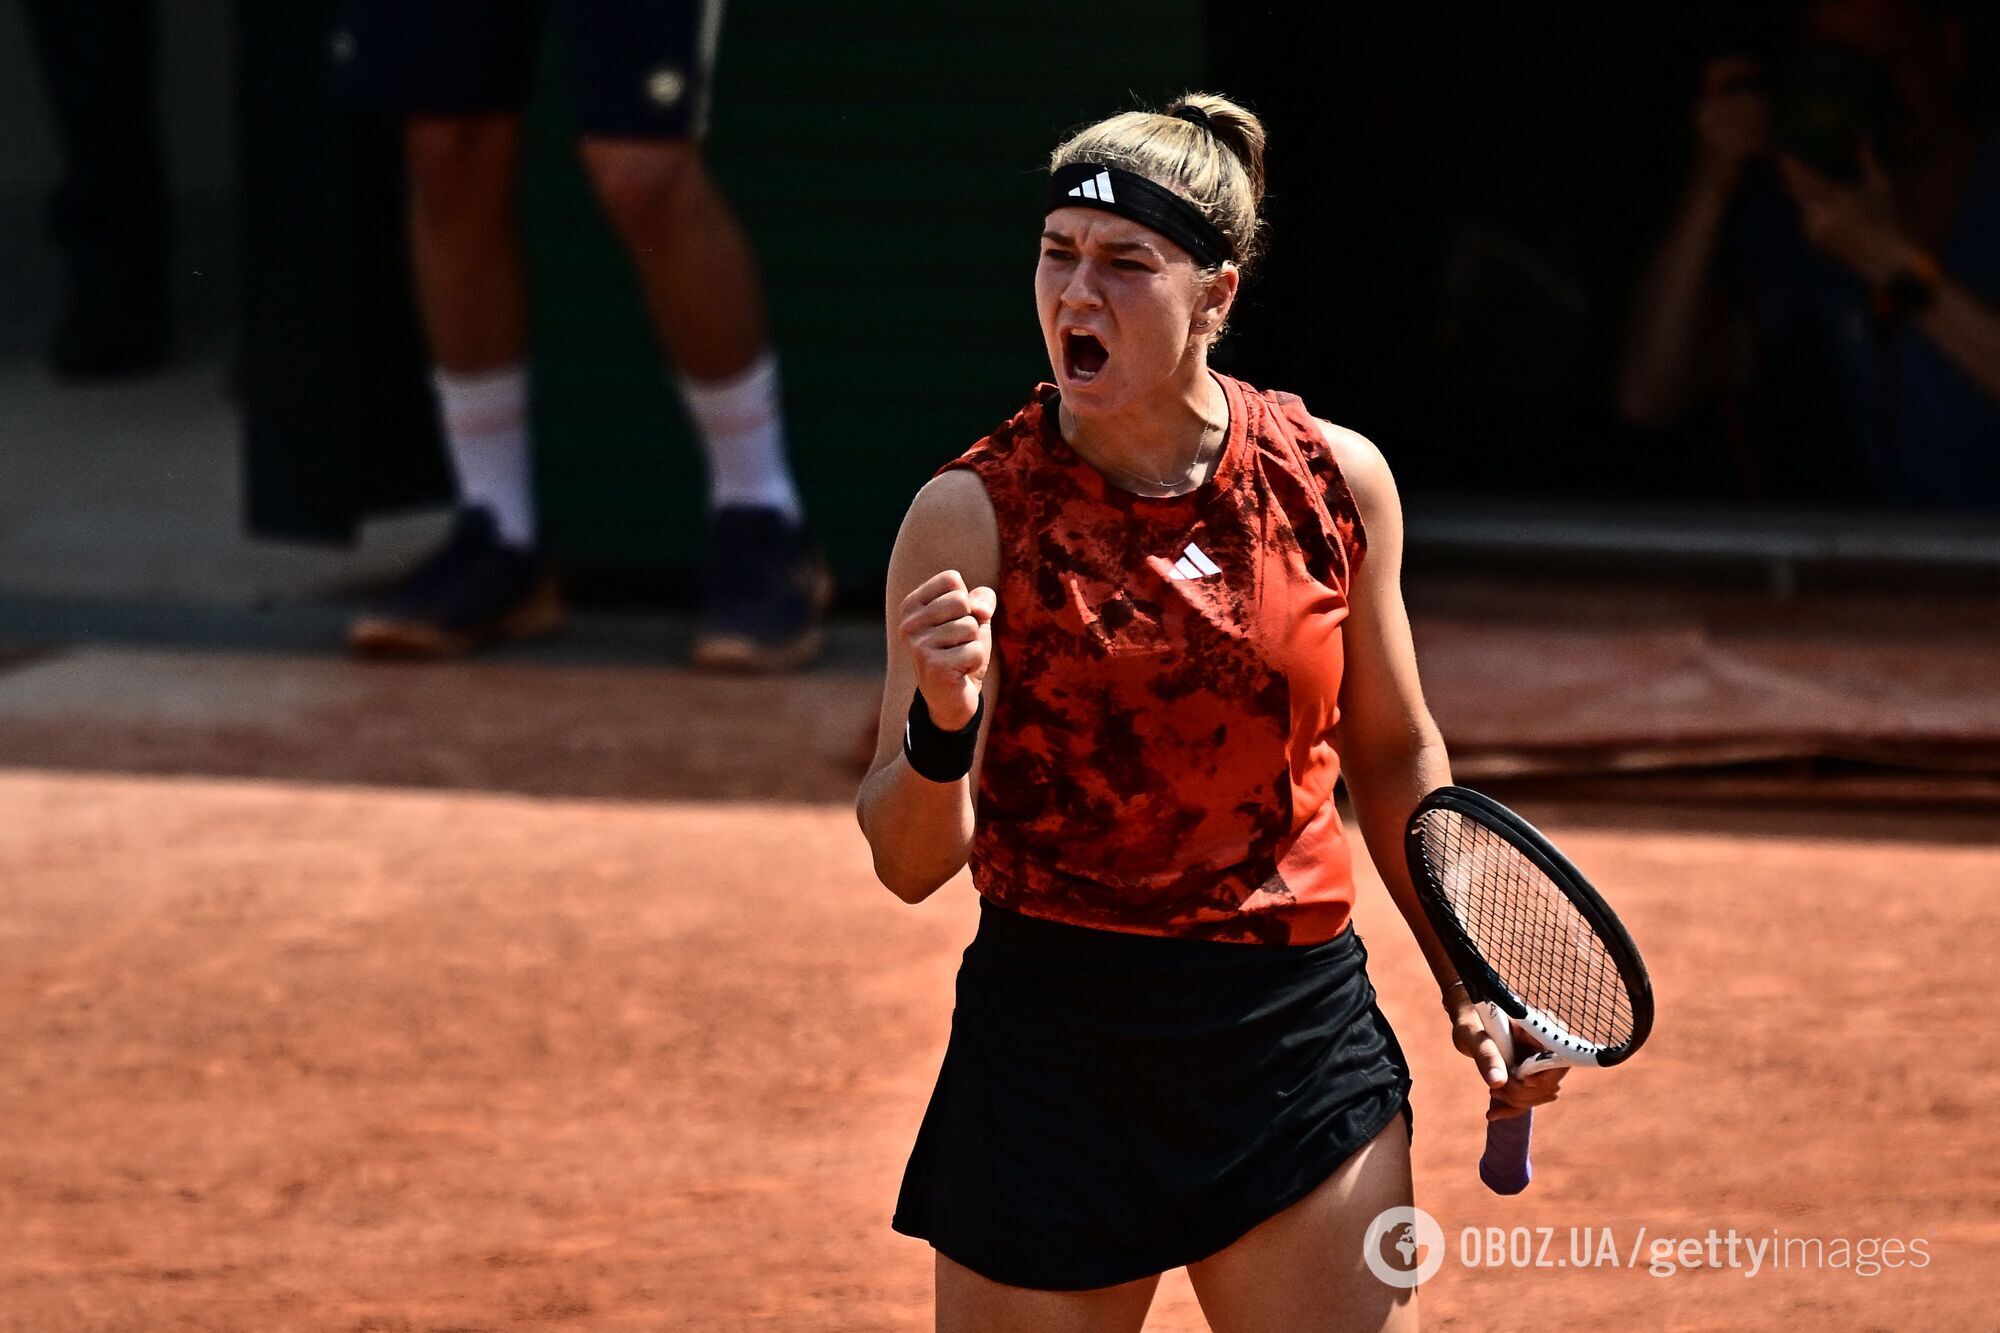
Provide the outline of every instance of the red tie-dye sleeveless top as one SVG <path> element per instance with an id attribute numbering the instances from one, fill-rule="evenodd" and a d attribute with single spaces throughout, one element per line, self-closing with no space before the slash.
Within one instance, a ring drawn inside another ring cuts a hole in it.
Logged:
<path id="1" fill-rule="evenodd" d="M 998 520 L 1002 568 L 993 634 L 1000 674 L 978 786 L 970 864 L 976 890 L 997 904 L 1031 916 L 1129 933 L 1307 945 L 1337 936 L 1347 925 L 1354 896 L 1350 852 L 1333 796 L 1339 765 L 1332 741 L 1343 669 L 1341 629 L 1365 539 L 1353 501 L 1328 445 L 1300 400 L 1217 375 L 1230 406 L 1227 441 L 1210 477 L 1191 494 L 1157 500 L 1115 487 L 1061 438 L 1055 387 L 1046 384 L 1016 417 L 939 471 L 968 467 L 981 478 Z"/>

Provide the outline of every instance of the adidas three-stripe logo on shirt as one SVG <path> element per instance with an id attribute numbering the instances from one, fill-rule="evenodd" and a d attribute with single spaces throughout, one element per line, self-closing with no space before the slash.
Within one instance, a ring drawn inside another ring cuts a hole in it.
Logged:
<path id="1" fill-rule="evenodd" d="M 1175 580 L 1200 578 L 1220 574 L 1220 568 L 1193 543 L 1189 543 L 1181 557 L 1174 563 L 1170 577 Z"/>

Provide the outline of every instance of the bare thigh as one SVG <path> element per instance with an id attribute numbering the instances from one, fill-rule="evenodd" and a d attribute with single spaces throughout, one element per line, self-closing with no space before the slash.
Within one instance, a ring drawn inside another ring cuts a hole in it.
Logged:
<path id="1" fill-rule="evenodd" d="M 1383 1285 L 1364 1265 L 1363 1240 L 1370 1222 L 1386 1208 L 1413 1203 L 1407 1124 L 1400 1113 L 1373 1139 L 1303 1199 L 1256 1226 L 1225 1249 L 1188 1267 L 1191 1283 L 1214 1333 L 1344 1333 L 1348 1330 L 1392 1329 L 1409 1333 L 1417 1328 L 1416 1292 Z"/>
<path id="2" fill-rule="evenodd" d="M 1039 1290 L 1006 1285 L 984 1277 L 940 1254 L 936 1255 L 935 1292 L 937 1333 L 1140 1333 L 1159 1281 L 1158 1275 L 1116 1286 L 1076 1292 Z"/>

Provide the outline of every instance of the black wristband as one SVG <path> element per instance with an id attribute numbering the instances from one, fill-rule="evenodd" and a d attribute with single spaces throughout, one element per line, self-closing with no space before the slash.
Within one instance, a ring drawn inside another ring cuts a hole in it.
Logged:
<path id="1" fill-rule="evenodd" d="M 969 773 L 985 702 L 982 696 L 971 720 L 957 731 L 943 731 L 932 719 L 921 691 L 916 691 L 911 704 L 903 738 L 903 753 L 911 768 L 929 781 L 940 783 L 955 782 Z"/>

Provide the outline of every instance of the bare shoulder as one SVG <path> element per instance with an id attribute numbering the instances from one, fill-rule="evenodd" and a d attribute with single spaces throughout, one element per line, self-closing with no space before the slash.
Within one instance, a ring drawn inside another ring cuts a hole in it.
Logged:
<path id="1" fill-rule="evenodd" d="M 995 584 L 1000 575 L 1000 547 L 997 516 L 982 480 L 970 468 L 955 468 L 933 477 L 917 493 L 899 531 L 892 566 L 911 571 L 927 570 L 916 578 L 917 584 L 941 569 L 958 569 L 971 587 Z"/>
<path id="2" fill-rule="evenodd" d="M 1315 418 L 1353 495 L 1364 524 L 1400 513 L 1400 504 L 1388 462 L 1377 445 L 1361 433 L 1321 418 Z"/>

